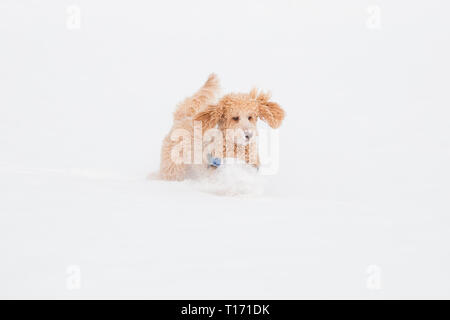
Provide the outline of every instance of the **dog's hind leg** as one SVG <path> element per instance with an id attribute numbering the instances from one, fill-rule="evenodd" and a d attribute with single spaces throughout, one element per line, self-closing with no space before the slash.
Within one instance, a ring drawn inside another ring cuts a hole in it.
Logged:
<path id="1" fill-rule="evenodd" d="M 183 159 L 183 155 L 177 155 L 177 159 L 173 159 L 174 150 L 176 150 L 178 142 L 171 139 L 169 134 L 164 140 L 161 151 L 161 160 L 160 167 L 159 178 L 165 180 L 175 180 L 180 181 L 185 179 L 186 173 L 186 162 L 176 160 Z"/>

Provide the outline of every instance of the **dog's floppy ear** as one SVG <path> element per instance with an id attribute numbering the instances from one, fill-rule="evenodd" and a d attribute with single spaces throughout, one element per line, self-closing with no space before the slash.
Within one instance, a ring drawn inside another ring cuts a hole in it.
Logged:
<path id="1" fill-rule="evenodd" d="M 215 127 L 218 123 L 222 117 L 223 113 L 223 109 L 221 106 L 217 105 L 209 105 L 207 108 L 200 112 L 194 117 L 194 121 L 201 121 L 203 130 L 207 130 Z"/>
<path id="2" fill-rule="evenodd" d="M 269 126 L 275 129 L 280 126 L 285 116 L 285 112 L 277 103 L 269 101 L 271 97 L 270 93 L 258 93 L 255 89 L 251 91 L 250 95 L 254 97 L 259 103 L 258 111 L 258 115 L 261 119 L 269 124 Z"/>

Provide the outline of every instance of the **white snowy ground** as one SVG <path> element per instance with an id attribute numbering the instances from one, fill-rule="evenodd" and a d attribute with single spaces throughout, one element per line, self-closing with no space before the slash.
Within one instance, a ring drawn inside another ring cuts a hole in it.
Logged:
<path id="1" fill-rule="evenodd" d="M 450 124 L 449 1 L 348 1 L 189 1 L 61 1 L 32 1 L 2 0 L 0 10 L 0 298 L 450 298 Z M 254 85 L 273 91 L 273 98 L 285 108 L 288 117 L 279 132 L 279 169 L 276 174 L 262 177 L 266 184 L 263 195 L 247 197 L 226 197 L 209 194 L 191 182 L 145 181 L 146 175 L 158 167 L 160 142 L 171 125 L 171 112 L 178 101 L 195 91 L 212 71 L 221 76 L 225 92 L 249 89 Z M 81 8 L 81 29 L 66 26 L 68 4 Z"/>

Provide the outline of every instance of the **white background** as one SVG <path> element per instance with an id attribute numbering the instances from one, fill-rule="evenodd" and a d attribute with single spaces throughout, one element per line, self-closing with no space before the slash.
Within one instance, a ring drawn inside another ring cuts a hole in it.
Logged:
<path id="1" fill-rule="evenodd" d="M 450 3 L 445 0 L 351 0 L 115 1 L 103 0 L 47 1 L 1 0 L 0 9 L 0 298 L 450 298 L 449 171 L 450 149 L 450 44 Z M 191 184 L 144 180 L 147 174 L 158 169 L 161 140 L 170 128 L 172 112 L 177 102 L 196 91 L 212 71 L 221 77 L 224 92 L 249 90 L 254 86 L 273 91 L 273 97 L 288 113 L 280 132 L 280 167 L 277 174 L 270 177 L 263 197 L 220 197 L 191 189 Z M 73 11 L 67 10 L 71 4 L 82 10 L 79 28 L 73 24 Z"/>

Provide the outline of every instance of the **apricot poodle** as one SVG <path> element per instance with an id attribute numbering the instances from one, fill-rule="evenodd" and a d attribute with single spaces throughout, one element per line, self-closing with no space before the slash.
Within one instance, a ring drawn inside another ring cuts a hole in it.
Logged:
<path id="1" fill-rule="evenodd" d="M 256 124 L 258 119 L 265 121 L 273 128 L 279 128 L 286 113 L 277 103 L 270 101 L 270 94 L 253 89 L 248 93 L 232 93 L 224 96 L 218 100 L 220 88 L 218 77 L 212 73 L 202 88 L 192 96 L 187 98 L 177 106 L 174 116 L 172 129 L 164 139 L 162 145 L 160 170 L 156 177 L 166 180 L 182 180 L 189 176 L 190 169 L 199 168 L 212 172 L 221 165 L 227 159 L 236 159 L 258 168 L 260 164 L 257 149 L 257 141 L 258 133 Z"/>

